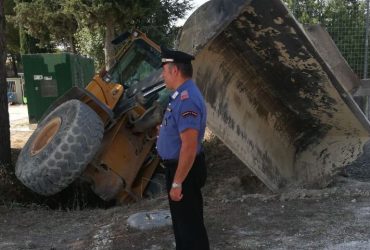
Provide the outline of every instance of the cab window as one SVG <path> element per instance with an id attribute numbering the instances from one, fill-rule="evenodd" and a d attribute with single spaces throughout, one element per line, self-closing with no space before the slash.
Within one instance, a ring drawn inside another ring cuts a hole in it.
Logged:
<path id="1" fill-rule="evenodd" d="M 161 67 L 161 61 L 160 52 L 159 52 L 150 46 L 144 41 L 140 39 L 134 41 L 132 45 L 115 66 L 111 71 L 112 81 L 121 83 L 127 87 L 130 87 L 141 81 L 147 77 L 153 72 Z"/>

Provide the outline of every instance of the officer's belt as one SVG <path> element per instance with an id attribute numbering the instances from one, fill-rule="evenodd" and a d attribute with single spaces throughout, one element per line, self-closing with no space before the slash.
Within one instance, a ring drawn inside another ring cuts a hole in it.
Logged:
<path id="1" fill-rule="evenodd" d="M 161 160 L 161 163 L 167 167 L 174 165 L 177 165 L 178 161 L 177 159 L 171 159 L 167 160 Z"/>
<path id="2" fill-rule="evenodd" d="M 161 165 L 164 167 L 177 167 L 178 163 L 178 159 L 172 159 L 164 160 L 166 159 L 161 159 Z M 204 152 L 202 151 L 197 154 L 195 159 L 194 162 L 198 159 L 197 158 L 204 154 Z"/>

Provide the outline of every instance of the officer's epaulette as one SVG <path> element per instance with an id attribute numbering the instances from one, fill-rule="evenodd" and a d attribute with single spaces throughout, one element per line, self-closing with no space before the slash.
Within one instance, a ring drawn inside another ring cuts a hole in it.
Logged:
<path id="1" fill-rule="evenodd" d="M 176 99 L 177 95 L 178 97 L 179 92 L 177 91 L 175 91 L 171 96 L 172 99 Z"/>

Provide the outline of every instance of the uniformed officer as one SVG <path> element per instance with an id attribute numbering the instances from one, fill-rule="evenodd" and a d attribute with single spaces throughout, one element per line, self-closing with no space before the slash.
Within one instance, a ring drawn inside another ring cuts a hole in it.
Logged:
<path id="1" fill-rule="evenodd" d="M 206 108 L 204 99 L 192 78 L 193 71 L 191 63 L 194 57 L 183 52 L 170 50 L 162 47 L 162 64 L 163 70 L 162 75 L 167 88 L 173 91 L 168 105 L 159 131 L 159 137 L 157 141 L 157 149 L 160 156 L 166 169 L 166 178 L 169 201 L 177 250 L 209 250 L 209 245 L 208 238 L 203 219 L 203 201 L 201 190 L 205 183 L 207 173 L 205 163 L 204 155 L 201 144 L 204 137 L 206 122 Z"/>

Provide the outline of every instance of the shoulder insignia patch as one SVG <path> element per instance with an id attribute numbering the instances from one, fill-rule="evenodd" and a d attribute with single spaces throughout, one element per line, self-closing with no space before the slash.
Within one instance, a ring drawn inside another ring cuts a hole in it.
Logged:
<path id="1" fill-rule="evenodd" d="M 189 94 L 187 90 L 183 90 L 185 91 L 182 91 L 180 96 L 181 100 L 185 100 L 189 98 Z"/>
<path id="2" fill-rule="evenodd" d="M 190 116 L 197 117 L 198 115 L 198 113 L 193 111 L 185 111 L 187 112 L 183 112 L 182 115 L 184 117 Z"/>

